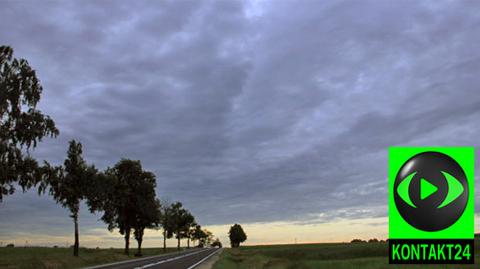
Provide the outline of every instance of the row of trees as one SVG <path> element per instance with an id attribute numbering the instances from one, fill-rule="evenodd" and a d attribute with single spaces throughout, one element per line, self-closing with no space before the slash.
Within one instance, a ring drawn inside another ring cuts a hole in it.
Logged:
<path id="1" fill-rule="evenodd" d="M 66 159 L 62 166 L 54 166 L 47 162 L 39 163 L 29 155 L 29 150 L 35 147 L 45 137 L 56 137 L 59 133 L 54 122 L 48 115 L 44 115 L 37 107 L 43 90 L 35 73 L 26 60 L 13 58 L 13 49 L 7 46 L 0 46 L 0 203 L 5 195 L 13 194 L 16 186 L 20 186 L 24 191 L 37 185 L 39 194 L 47 192 L 61 205 L 69 210 L 74 224 L 74 255 L 78 256 L 79 243 L 78 220 L 81 201 L 85 201 L 90 212 L 102 212 L 102 219 L 111 231 L 118 229 L 125 239 L 125 254 L 129 254 L 130 237 L 132 233 L 138 244 L 137 255 L 141 255 L 141 247 L 145 229 L 163 229 L 164 241 L 163 247 L 166 248 L 166 239 L 175 236 L 178 241 L 177 247 L 180 248 L 180 239 L 187 239 L 188 248 L 191 241 L 196 242 L 201 246 L 211 243 L 213 235 L 196 223 L 194 216 L 179 202 L 173 203 L 161 203 L 155 194 L 156 180 L 155 175 L 151 172 L 143 170 L 140 161 L 121 159 L 112 167 L 100 172 L 94 165 L 88 165 L 82 156 L 83 152 L 81 143 L 74 140 L 70 141 Z"/>

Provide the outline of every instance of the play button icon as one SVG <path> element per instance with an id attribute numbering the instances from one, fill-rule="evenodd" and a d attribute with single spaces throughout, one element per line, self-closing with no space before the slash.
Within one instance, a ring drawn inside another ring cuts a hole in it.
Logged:
<path id="1" fill-rule="evenodd" d="M 420 182 L 421 197 L 420 195 L 421 200 L 423 200 L 427 198 L 436 192 L 437 192 L 438 188 L 434 185 L 432 184 L 428 181 L 423 178 L 422 178 Z"/>
<path id="2" fill-rule="evenodd" d="M 460 165 L 453 159 L 450 156 L 437 152 L 430 151 L 417 154 L 406 161 L 402 166 L 398 172 L 394 184 L 394 201 L 399 213 L 405 221 L 415 228 L 425 231 L 438 231 L 446 228 L 450 226 L 458 220 L 462 214 L 467 204 L 469 191 L 467 179 L 465 173 Z"/>

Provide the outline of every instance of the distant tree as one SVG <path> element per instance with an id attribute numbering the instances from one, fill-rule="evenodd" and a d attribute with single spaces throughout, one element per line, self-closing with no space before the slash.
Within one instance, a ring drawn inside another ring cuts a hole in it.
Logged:
<path id="1" fill-rule="evenodd" d="M 373 239 L 369 239 L 368 242 L 369 243 L 377 243 L 380 241 L 378 239 L 374 238 Z"/>
<path id="2" fill-rule="evenodd" d="M 244 231 L 240 224 L 235 224 L 230 228 L 229 232 L 229 236 L 231 244 L 231 247 L 234 248 L 239 247 L 241 243 L 247 240 L 247 236 Z"/>
<path id="3" fill-rule="evenodd" d="M 194 219 L 194 221 L 190 223 L 188 227 L 186 228 L 184 233 L 186 238 L 187 238 L 187 247 L 189 250 L 190 246 L 190 240 L 194 241 L 193 237 L 194 231 L 195 233 L 195 228 L 197 225 L 197 224 Z"/>
<path id="4" fill-rule="evenodd" d="M 96 193 L 90 200 L 89 204 L 91 207 L 90 211 L 103 211 L 102 220 L 108 225 L 108 229 L 112 232 L 115 228 L 119 229 L 120 234 L 124 235 L 125 243 L 125 248 L 124 253 L 129 256 L 129 246 L 131 233 L 137 226 L 138 230 L 137 233 L 139 239 L 143 234 L 138 223 L 142 221 L 146 228 L 149 221 L 145 221 L 141 206 L 150 203 L 156 186 L 155 177 L 153 173 L 142 170 L 141 162 L 127 159 L 122 159 L 112 168 L 108 168 L 99 178 L 101 182 L 97 183 L 98 189 Z M 144 193 L 151 193 L 145 197 Z"/>
<path id="5" fill-rule="evenodd" d="M 200 240 L 200 245 L 203 246 L 201 247 L 210 245 L 213 239 L 213 233 L 206 229 L 203 229 L 203 235 Z"/>
<path id="6" fill-rule="evenodd" d="M 180 243 L 181 239 L 186 237 L 187 236 L 187 232 L 193 222 L 195 221 L 193 216 L 189 211 L 184 208 L 183 207 L 182 203 L 178 202 L 177 202 L 172 205 L 172 218 L 174 230 L 174 233 L 177 239 L 177 248 L 179 251 L 180 247 Z"/>
<path id="7" fill-rule="evenodd" d="M 56 137 L 59 132 L 53 120 L 36 108 L 37 104 L 40 100 L 42 91 L 42 87 L 36 73 L 25 59 L 17 59 L 13 57 L 13 49 L 8 46 L 0 46 L 0 203 L 5 195 L 13 194 L 15 190 L 15 182 L 25 190 L 37 184 L 41 177 L 38 164 L 33 158 L 28 155 L 28 149 L 37 147 L 37 143 L 47 136 Z M 23 150 L 27 149 L 25 157 Z"/>
<path id="8" fill-rule="evenodd" d="M 200 244 L 200 240 L 205 237 L 205 233 L 202 228 L 201 225 L 196 224 L 192 229 L 191 234 L 191 238 L 193 243 L 197 241 L 199 242 L 199 243 L 198 247 Z"/>
<path id="9" fill-rule="evenodd" d="M 14 248 L 15 247 L 13 243 L 10 243 L 5 246 L 8 248 Z"/>
<path id="10" fill-rule="evenodd" d="M 161 204 L 160 221 L 160 225 L 163 231 L 163 251 L 166 252 L 166 239 L 172 238 L 175 230 L 175 226 L 173 220 L 173 205 L 165 201 Z"/>
<path id="11" fill-rule="evenodd" d="M 361 239 L 354 239 L 350 242 L 353 243 L 364 243 L 367 242 Z"/>
<path id="12" fill-rule="evenodd" d="M 222 248 L 222 244 L 220 240 L 218 239 L 220 238 L 216 238 L 215 241 L 212 242 L 211 246 L 214 247 Z"/>
<path id="13" fill-rule="evenodd" d="M 73 255 L 78 257 L 79 247 L 78 217 L 80 206 L 80 201 L 84 199 L 88 196 L 88 191 L 94 182 L 97 171 L 93 166 L 87 166 L 87 165 L 82 156 L 82 144 L 73 140 L 69 144 L 69 148 L 67 154 L 67 158 L 64 162 L 64 167 L 58 170 L 60 173 L 56 176 L 49 177 L 50 193 L 58 203 L 64 207 L 69 209 L 74 223 L 74 236 Z"/>

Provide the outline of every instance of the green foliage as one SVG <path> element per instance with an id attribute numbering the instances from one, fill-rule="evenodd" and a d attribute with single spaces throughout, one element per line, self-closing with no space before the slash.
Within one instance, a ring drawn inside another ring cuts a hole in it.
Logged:
<path id="1" fill-rule="evenodd" d="M 160 212 L 160 220 L 159 224 L 161 227 L 163 231 L 163 249 L 166 250 L 166 239 L 172 238 L 175 230 L 174 220 L 173 217 L 173 213 L 172 204 L 169 203 L 165 201 L 162 205 L 161 203 Z"/>
<path id="2" fill-rule="evenodd" d="M 64 167 L 59 169 L 58 176 L 52 176 L 49 181 L 50 189 L 50 193 L 56 201 L 64 207 L 69 209 L 73 216 L 78 216 L 80 201 L 89 197 L 89 191 L 93 186 L 97 172 L 94 166 L 87 166 L 87 165 L 82 156 L 82 144 L 73 140 L 69 144 L 69 148 L 67 154 L 67 158 L 64 162 Z"/>
<path id="3" fill-rule="evenodd" d="M 231 247 L 234 248 L 239 247 L 241 243 L 247 240 L 247 236 L 244 231 L 240 224 L 235 224 L 230 228 L 229 232 L 229 236 L 231 244 Z"/>
<path id="4" fill-rule="evenodd" d="M 187 209 L 183 208 L 182 203 L 178 202 L 172 204 L 171 209 L 172 214 L 171 216 L 174 233 L 178 241 L 177 246 L 178 250 L 180 247 L 180 239 L 189 237 L 189 232 L 190 228 L 195 221 L 193 216 Z"/>
<path id="5" fill-rule="evenodd" d="M 0 46 L 0 202 L 4 195 L 12 194 L 15 190 L 13 183 L 17 182 L 24 190 L 37 184 L 41 179 L 41 169 L 35 160 L 29 156 L 28 149 L 36 147 L 37 143 L 45 136 L 55 137 L 59 133 L 53 120 L 36 108 L 37 104 L 40 100 L 41 94 L 43 89 L 36 75 L 36 73 L 25 59 L 17 59 L 13 57 L 13 48 L 6 46 Z M 27 150 L 26 157 L 24 150 Z"/>
<path id="6" fill-rule="evenodd" d="M 129 255 L 129 240 L 132 229 L 137 229 L 136 239 L 143 237 L 143 229 L 149 227 L 159 224 L 159 202 L 155 200 L 155 191 L 156 183 L 154 174 L 147 171 L 143 171 L 140 161 L 135 161 L 126 159 L 122 159 L 112 168 L 108 169 L 98 177 L 96 190 L 88 202 L 92 211 L 103 211 L 102 220 L 107 224 L 110 231 L 118 227 L 120 233 L 125 236 L 125 254 Z"/>
<path id="7" fill-rule="evenodd" d="M 47 183 L 50 187 L 50 193 L 56 201 L 71 212 L 71 216 L 74 222 L 75 228 L 74 250 L 73 251 L 74 256 L 78 256 L 79 245 L 78 224 L 78 218 L 81 200 L 88 198 L 90 194 L 90 190 L 95 187 L 95 179 L 97 172 L 94 166 L 87 166 L 87 165 L 82 156 L 82 144 L 73 140 L 69 144 L 69 148 L 67 154 L 67 158 L 64 162 L 64 167 L 52 168 L 49 165 L 46 171 L 50 171 L 47 181 Z"/>
<path id="8" fill-rule="evenodd" d="M 142 242 L 145 228 L 153 228 L 158 227 L 160 221 L 161 215 L 160 217 L 161 212 L 160 211 L 161 205 L 159 200 L 155 198 L 155 194 L 153 191 L 153 196 L 150 197 L 144 196 L 143 199 L 139 201 L 139 206 L 137 214 L 135 223 L 133 227 L 134 231 L 134 236 L 137 241 L 138 245 L 136 256 L 142 256 L 141 247 Z M 150 194 L 150 192 L 146 192 Z"/>

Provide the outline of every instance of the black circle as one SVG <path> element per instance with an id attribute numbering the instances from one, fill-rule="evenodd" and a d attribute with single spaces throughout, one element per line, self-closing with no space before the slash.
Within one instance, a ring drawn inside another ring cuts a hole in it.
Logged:
<path id="1" fill-rule="evenodd" d="M 397 174 L 394 185 L 394 200 L 397 208 L 403 219 L 415 228 L 426 231 L 438 231 L 449 227 L 455 223 L 461 216 L 467 204 L 469 191 L 467 178 L 462 168 L 454 159 L 447 155 L 439 152 L 428 151 L 417 154 L 405 162 Z M 463 185 L 464 189 L 463 193 L 456 199 L 449 204 L 441 208 L 437 208 L 445 199 L 448 192 L 448 184 L 442 172 L 446 172 L 454 177 Z M 397 190 L 400 183 L 411 174 L 416 172 L 410 184 L 408 191 L 411 201 L 417 207 L 413 207 L 406 203 L 399 195 Z M 430 196 L 423 200 L 420 197 L 420 182 L 422 178 L 427 180 L 439 189 Z"/>

